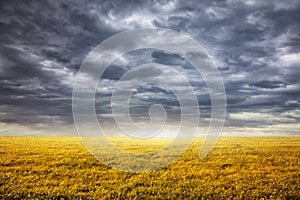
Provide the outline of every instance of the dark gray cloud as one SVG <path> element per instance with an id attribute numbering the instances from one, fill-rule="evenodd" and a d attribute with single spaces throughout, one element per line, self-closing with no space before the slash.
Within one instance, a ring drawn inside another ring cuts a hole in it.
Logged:
<path id="1" fill-rule="evenodd" d="M 178 55 L 176 54 L 160 52 L 161 51 L 154 51 L 151 55 L 153 59 L 153 61 L 159 63 L 167 65 L 182 65 L 186 64 L 185 60 Z"/>
<path id="2" fill-rule="evenodd" d="M 71 101 L 73 80 L 85 56 L 98 44 L 116 33 L 134 28 L 154 26 L 168 28 L 186 33 L 201 44 L 213 58 L 223 77 L 227 94 L 228 114 L 227 127 L 260 127 L 277 125 L 278 130 L 285 130 L 279 124 L 299 124 L 300 88 L 300 22 L 300 1 L 294 0 L 286 2 L 278 0 L 268 1 L 245 0 L 201 1 L 105 1 L 21 1 L 0 1 L 0 119 L 2 127 L 23 125 L 40 127 L 40 124 L 48 124 L 70 125 L 72 121 Z M 201 78 L 185 60 L 176 54 L 155 49 L 150 49 L 129 53 L 113 63 L 105 72 L 97 95 L 97 110 L 105 115 L 111 112 L 109 100 L 115 84 L 127 71 L 139 65 L 152 62 L 167 65 L 185 74 L 196 92 L 204 116 L 209 117 L 210 107 L 209 91 Z M 178 115 L 178 103 L 172 94 L 160 86 L 149 85 L 138 88 L 131 101 L 137 105 L 131 112 L 138 118 L 139 114 L 145 115 L 146 111 L 152 103 L 162 103 L 172 116 Z M 143 74 L 141 80 L 154 79 L 164 76 L 168 77 L 168 72 L 152 70 Z M 273 120 L 268 120 L 263 117 L 259 121 L 253 118 L 266 115 Z M 181 83 L 170 79 L 176 85 Z"/>
<path id="3" fill-rule="evenodd" d="M 261 81 L 260 81 L 250 84 L 250 86 L 259 87 L 257 88 L 273 89 L 282 87 L 286 87 L 286 84 L 284 82 L 280 81 L 271 81 L 263 80 Z"/>

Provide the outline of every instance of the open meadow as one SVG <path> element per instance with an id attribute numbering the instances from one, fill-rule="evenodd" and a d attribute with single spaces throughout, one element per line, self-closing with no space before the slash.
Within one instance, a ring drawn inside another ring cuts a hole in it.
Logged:
<path id="1" fill-rule="evenodd" d="M 207 157 L 201 159 L 197 156 L 203 139 L 196 139 L 193 144 L 183 156 L 168 166 L 154 172 L 136 174 L 118 171 L 108 167 L 97 160 L 86 150 L 79 137 L 0 137 L 0 199 L 300 199 L 300 137 L 274 137 L 226 138 L 220 138 L 217 144 Z M 122 140 L 121 147 L 131 151 L 139 152 L 140 150 L 151 151 L 164 145 L 164 140 L 143 146 L 142 144 L 136 145 Z M 117 141 L 122 139 L 113 138 Z"/>

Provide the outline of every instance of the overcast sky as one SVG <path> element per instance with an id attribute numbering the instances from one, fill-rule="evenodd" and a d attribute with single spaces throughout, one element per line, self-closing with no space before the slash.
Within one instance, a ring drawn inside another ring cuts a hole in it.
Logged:
<path id="1" fill-rule="evenodd" d="M 261 1 L 252 0 L 154 1 L 82 1 L 76 0 L 54 1 L 10 1 L 0 1 L 0 135 L 34 135 L 39 134 L 76 135 L 72 113 L 72 87 L 75 76 L 81 64 L 90 51 L 107 38 L 123 31 L 146 27 L 157 27 L 168 28 L 187 34 L 205 48 L 214 60 L 223 78 L 227 97 L 227 112 L 224 135 L 300 135 L 300 0 L 285 1 L 279 0 Z M 156 63 L 166 65 L 185 73 L 196 92 L 199 102 L 202 119 L 200 126 L 205 126 L 210 116 L 210 100 L 208 91 L 203 81 L 195 73 L 190 65 L 178 55 L 156 49 L 145 49 L 132 52 L 115 61 L 106 71 L 98 88 L 96 108 L 100 118 L 111 119 L 111 108 L 109 100 L 113 87 L 124 73 L 135 66 L 146 63 Z M 147 111 L 152 104 L 161 104 L 165 107 L 171 121 L 177 121 L 180 114 L 179 103 L 171 91 L 157 85 L 150 84 L 137 88 L 131 101 L 133 119 L 147 119 Z M 147 78 L 170 77 L 167 72 L 154 67 L 147 73 Z M 169 78 L 170 82 L 176 85 L 181 83 Z"/>

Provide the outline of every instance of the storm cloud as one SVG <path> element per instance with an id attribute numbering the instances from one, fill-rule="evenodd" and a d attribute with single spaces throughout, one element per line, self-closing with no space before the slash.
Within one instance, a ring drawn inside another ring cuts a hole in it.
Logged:
<path id="1" fill-rule="evenodd" d="M 54 134 L 75 134 L 72 113 L 72 92 L 74 79 L 81 64 L 90 51 L 107 38 L 123 31 L 146 27 L 155 27 L 168 28 L 187 34 L 205 48 L 216 64 L 224 80 L 227 99 L 227 116 L 224 131 L 250 133 L 300 135 L 300 78 L 300 1 L 296 0 L 285 2 L 278 0 L 268 1 L 246 0 L 180 1 L 176 0 L 130 1 L 49 1 L 11 1 L 0 1 L 0 135 L 29 134 L 29 132 L 40 134 L 52 133 L 56 129 L 61 129 Z M 167 65 L 185 74 L 196 92 L 203 121 L 206 125 L 210 115 L 210 95 L 205 83 L 188 62 L 176 54 L 156 49 L 144 49 L 128 53 L 112 63 L 103 75 L 96 96 L 96 108 L 100 118 L 110 119 L 111 110 L 110 99 L 115 83 L 129 70 L 144 63 L 155 63 Z M 180 113 L 179 104 L 171 91 L 156 85 L 147 85 L 137 89 L 132 98 L 131 103 L 137 106 L 131 111 L 135 119 L 147 117 L 146 111 L 153 104 L 162 104 L 166 109 L 171 119 L 176 121 Z M 169 78 L 168 72 L 154 69 L 144 74 L 144 79 L 150 78 L 154 80 L 162 76 Z M 181 82 L 170 78 L 170 82 L 179 87 Z"/>

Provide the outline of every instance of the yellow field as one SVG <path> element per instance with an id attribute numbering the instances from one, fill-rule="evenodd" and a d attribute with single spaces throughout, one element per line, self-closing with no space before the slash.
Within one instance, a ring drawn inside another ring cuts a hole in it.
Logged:
<path id="1" fill-rule="evenodd" d="M 218 143 L 209 155 L 203 159 L 198 158 L 201 140 L 197 139 L 191 148 L 179 159 L 169 166 L 155 172 L 136 174 L 121 172 L 110 168 L 101 163 L 91 156 L 77 137 L 0 137 L 0 199 L 129 199 L 255 199 L 300 199 L 300 137 L 270 138 L 220 138 Z M 139 151 L 141 147 L 124 142 L 120 145 L 132 151 Z M 153 145 L 148 145 L 142 149 L 146 151 L 156 149 Z M 157 146 L 164 146 L 163 139 Z"/>

